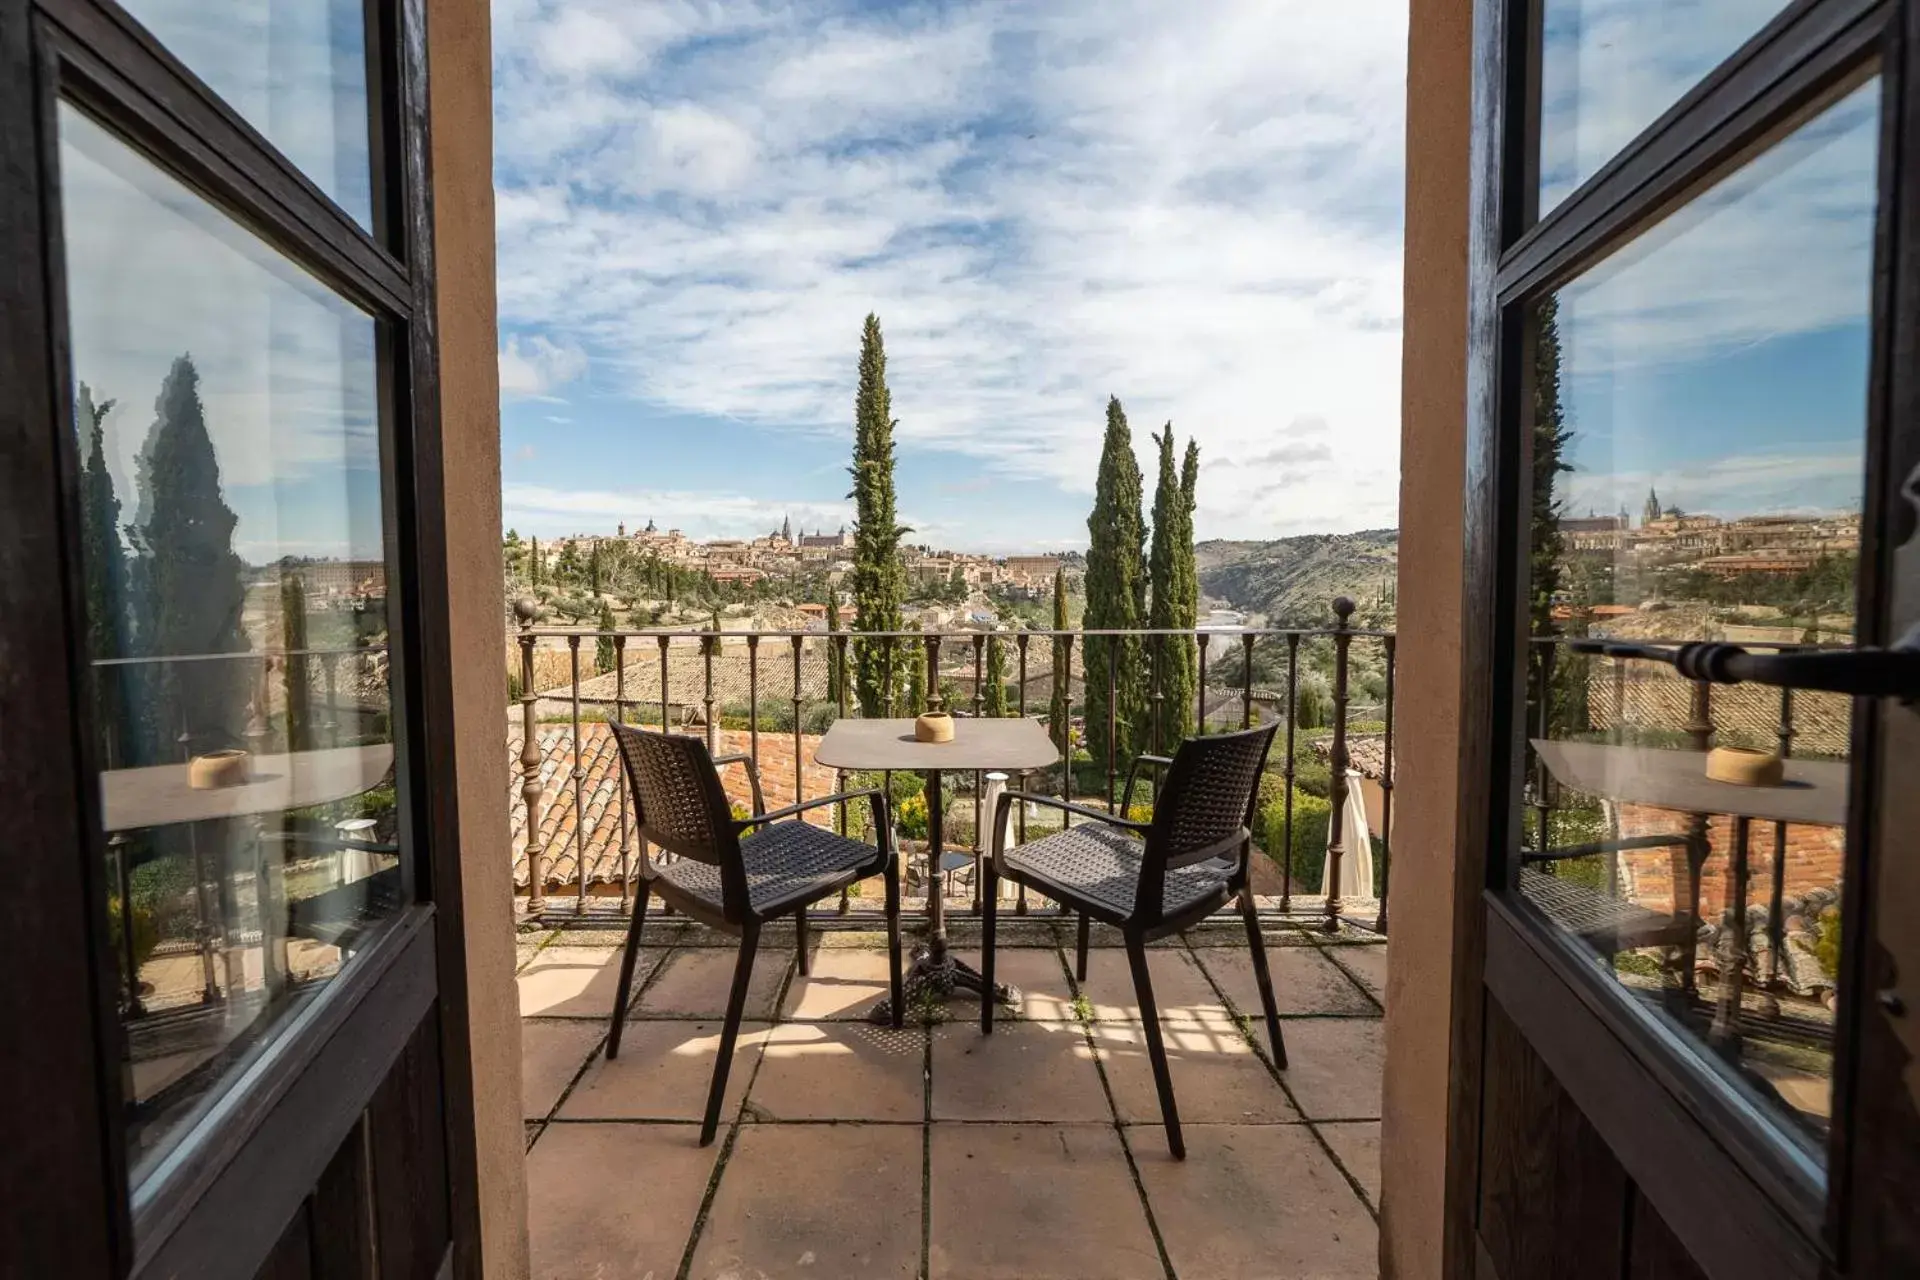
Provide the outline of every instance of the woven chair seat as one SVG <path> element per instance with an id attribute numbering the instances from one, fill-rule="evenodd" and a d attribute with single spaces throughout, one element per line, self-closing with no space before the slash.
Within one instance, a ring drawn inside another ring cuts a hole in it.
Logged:
<path id="1" fill-rule="evenodd" d="M 803 900 L 811 900 L 878 869 L 880 854 L 875 847 L 796 819 L 758 828 L 740 840 L 752 910 L 764 915 Z M 684 858 L 657 866 L 658 875 L 676 887 L 719 908 L 723 899 L 719 866 Z"/>
<path id="2" fill-rule="evenodd" d="M 1684 940 L 1687 924 L 1671 915 L 1655 912 L 1568 877 L 1551 875 L 1530 866 L 1520 870 L 1520 887 L 1523 894 L 1562 929 L 1600 950 L 1626 950 L 1655 945 L 1676 945 Z"/>
<path id="3" fill-rule="evenodd" d="M 1126 917 L 1133 913 L 1136 887 L 1141 877 L 1144 843 L 1124 830 L 1096 822 L 1089 822 L 1006 851 L 1004 861 L 1009 874 L 1054 898 L 1075 903 L 1084 902 Z M 1224 887 L 1234 867 L 1223 859 L 1174 868 L 1166 874 L 1162 911 L 1174 915 Z"/>

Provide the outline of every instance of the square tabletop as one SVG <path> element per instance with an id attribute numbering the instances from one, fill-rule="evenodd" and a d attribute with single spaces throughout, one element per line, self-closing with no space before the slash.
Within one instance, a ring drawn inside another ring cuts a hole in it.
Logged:
<path id="1" fill-rule="evenodd" d="M 954 718 L 955 739 L 945 743 L 918 742 L 913 719 L 839 719 L 830 726 L 815 752 L 815 760 L 821 766 L 849 770 L 1000 770 L 1014 772 L 1044 768 L 1059 760 L 1059 751 L 1040 722 L 1025 718 Z"/>
<path id="2" fill-rule="evenodd" d="M 1782 783 L 1775 786 L 1743 786 L 1707 778 L 1705 752 L 1532 738 L 1532 744 L 1557 781 L 1574 790 L 1606 798 L 1682 812 L 1720 814 L 1761 820 L 1831 826 L 1845 825 L 1848 795 L 1848 765 L 1843 761 L 1786 758 Z"/>

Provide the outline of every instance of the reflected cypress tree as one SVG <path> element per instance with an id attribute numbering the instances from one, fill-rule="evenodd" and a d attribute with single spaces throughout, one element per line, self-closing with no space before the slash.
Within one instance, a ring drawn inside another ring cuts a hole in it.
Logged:
<path id="1" fill-rule="evenodd" d="M 299 574 L 287 573 L 281 579 L 281 602 L 283 645 L 286 652 L 283 673 L 286 702 L 286 726 L 288 750 L 295 752 L 310 750 L 314 747 L 307 657 L 299 656 L 308 648 L 307 613 L 304 583 Z"/>
<path id="2" fill-rule="evenodd" d="M 91 388 L 83 381 L 78 389 L 75 422 L 85 454 L 80 480 L 82 555 L 89 657 L 96 660 L 126 656 L 127 559 L 119 524 L 121 506 L 104 455 L 104 421 L 117 402 L 111 399 L 95 402 Z M 125 763 L 137 739 L 134 726 L 125 722 L 126 699 L 121 696 L 122 667 L 101 667 L 94 670 L 95 721 L 101 733 L 102 763 L 111 768 Z"/>
<path id="3" fill-rule="evenodd" d="M 250 649 L 241 624 L 245 599 L 244 566 L 231 544 L 238 519 L 223 499 L 217 458 L 206 425 L 197 371 L 189 354 L 176 358 L 155 403 L 156 415 L 137 460 L 138 511 L 131 530 L 136 552 L 129 577 L 140 652 L 152 658 L 241 653 Z M 146 697 L 156 713 L 148 745 L 152 761 L 179 759 L 180 735 L 189 754 L 238 745 L 243 731 L 249 682 L 242 662 L 216 661 L 156 663 L 147 668 Z"/>
<path id="4" fill-rule="evenodd" d="M 840 707 L 842 695 L 842 668 L 840 652 L 834 640 L 829 640 L 827 653 L 828 663 L 827 698 L 836 710 Z M 830 636 L 835 635 L 841 630 L 837 601 L 837 593 L 830 586 L 827 591 L 826 610 L 826 627 Z"/>
<path id="5" fill-rule="evenodd" d="M 1562 631 L 1553 616 L 1555 601 L 1569 576 L 1564 536 L 1560 528 L 1565 503 L 1557 492 L 1557 477 L 1574 469 L 1563 457 L 1572 432 L 1566 421 L 1561 385 L 1561 352 L 1557 321 L 1557 300 L 1549 295 L 1532 312 L 1531 481 L 1528 618 L 1531 637 L 1552 637 Z M 1532 644 L 1528 651 L 1531 726 L 1538 726 L 1541 701 L 1548 703 L 1550 732 L 1559 735 L 1586 727 L 1585 662 L 1561 651 L 1558 645 Z"/>

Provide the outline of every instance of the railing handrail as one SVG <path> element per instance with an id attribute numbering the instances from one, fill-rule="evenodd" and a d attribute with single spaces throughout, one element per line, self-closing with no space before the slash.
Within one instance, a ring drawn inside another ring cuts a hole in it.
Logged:
<path id="1" fill-rule="evenodd" d="M 1026 636 L 1030 638 L 1156 636 L 1198 638 L 1207 636 L 1304 637 L 1344 635 L 1359 638 L 1386 638 L 1397 634 L 1389 630 L 1350 628 L 1286 628 L 1210 626 L 1191 628 L 1010 628 L 1000 629 L 949 627 L 920 630 L 865 631 L 843 626 L 840 630 L 748 628 L 712 630 L 692 626 L 677 628 L 600 628 L 524 627 L 508 624 L 506 635 L 561 639 L 570 637 L 685 638 L 809 638 L 855 637 L 875 639 L 910 639 Z"/>

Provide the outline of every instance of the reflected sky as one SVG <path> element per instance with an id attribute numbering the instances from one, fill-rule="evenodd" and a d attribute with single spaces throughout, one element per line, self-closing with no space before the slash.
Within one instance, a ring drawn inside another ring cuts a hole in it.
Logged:
<path id="1" fill-rule="evenodd" d="M 1547 213 L 1782 9 L 1781 0 L 1669 0 L 1655 5 L 1639 0 L 1545 0 L 1540 80 L 1541 134 L 1539 213 Z"/>
<path id="2" fill-rule="evenodd" d="M 234 549 L 252 565 L 287 555 L 364 559 L 384 559 L 376 410 L 375 323 L 70 106 L 60 109 L 62 199 L 73 379 L 89 386 L 96 401 L 115 400 L 104 429 L 107 460 L 126 520 L 137 508 L 136 461 L 155 416 L 155 400 L 175 358 L 189 354 L 198 370 L 206 423 L 217 454 L 223 497 L 239 518 Z"/>
<path id="3" fill-rule="evenodd" d="M 1563 407 L 1572 433 L 1566 455 L 1575 470 L 1558 483 L 1567 515 L 1638 513 L 1651 486 L 1663 501 L 1693 513 L 1721 515 L 1858 510 L 1861 496 L 1867 387 L 1879 89 L 1874 81 L 1857 89 L 1796 132 L 1558 294 Z"/>
<path id="4" fill-rule="evenodd" d="M 364 7 L 360 0 L 254 0 L 250 3 L 216 3 L 209 0 L 123 0 L 125 8 L 362 226 L 371 229 L 370 135 Z"/>

